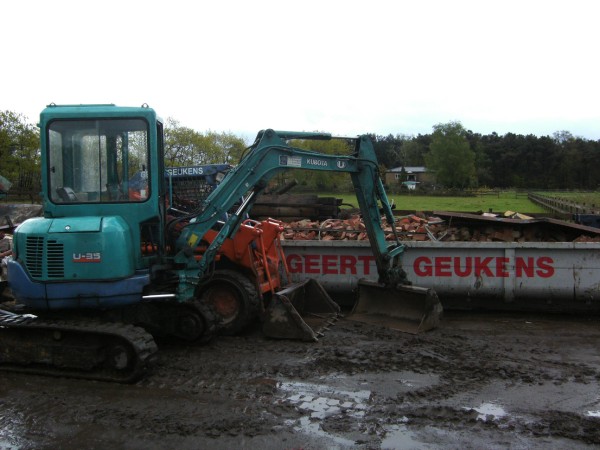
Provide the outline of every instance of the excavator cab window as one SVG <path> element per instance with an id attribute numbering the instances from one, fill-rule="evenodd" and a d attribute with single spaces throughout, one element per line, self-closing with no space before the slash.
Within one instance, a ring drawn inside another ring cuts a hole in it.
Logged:
<path id="1" fill-rule="evenodd" d="M 148 170 L 149 164 L 148 123 L 141 119 L 105 119 L 103 120 L 54 120 L 48 127 L 48 145 L 49 177 L 48 196 L 53 203 L 143 202 L 149 198 L 149 187 Z"/>

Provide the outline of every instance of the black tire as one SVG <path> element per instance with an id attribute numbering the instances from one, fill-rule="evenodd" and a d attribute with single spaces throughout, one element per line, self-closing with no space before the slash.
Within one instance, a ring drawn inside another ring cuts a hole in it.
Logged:
<path id="1" fill-rule="evenodd" d="M 200 285 L 197 291 L 197 297 L 200 302 L 207 305 L 220 319 L 220 334 L 233 335 L 243 330 L 251 321 L 257 317 L 260 310 L 260 298 L 255 284 L 244 274 L 231 270 L 218 270 L 204 283 Z"/>

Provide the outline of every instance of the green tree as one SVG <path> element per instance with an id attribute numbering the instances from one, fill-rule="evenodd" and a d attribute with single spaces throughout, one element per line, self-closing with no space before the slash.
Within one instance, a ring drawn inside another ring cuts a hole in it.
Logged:
<path id="1" fill-rule="evenodd" d="M 404 166 L 421 166 L 425 165 L 424 159 L 424 155 L 426 151 L 426 147 L 415 139 L 411 139 L 405 141 L 402 146 L 401 150 L 402 160 Z"/>
<path id="2" fill-rule="evenodd" d="M 429 147 L 429 151 L 425 156 L 425 160 L 429 169 L 435 172 L 437 181 L 447 187 L 456 188 L 465 188 L 476 184 L 475 157 L 474 151 L 472 150 L 466 137 L 466 131 L 459 122 L 450 122 L 448 123 L 435 125 L 431 143 Z"/>
<path id="3" fill-rule="evenodd" d="M 292 179 L 296 179 L 300 185 L 305 187 L 310 190 L 326 191 L 341 190 L 350 190 L 352 185 L 350 175 L 346 173 L 337 173 L 328 171 L 308 170 L 287 171 L 277 182 L 284 183 Z M 337 139 L 327 141 L 307 140 L 293 140 L 290 145 L 303 149 L 331 155 L 348 155 L 352 153 L 352 148 L 346 141 Z"/>
<path id="4" fill-rule="evenodd" d="M 480 186 L 494 186 L 493 174 L 490 170 L 491 162 L 489 156 L 486 152 L 485 142 L 481 134 L 475 133 L 468 129 L 466 137 L 472 150 L 474 151 L 477 183 Z"/>
<path id="5" fill-rule="evenodd" d="M 222 163 L 237 164 L 246 147 L 246 145 L 243 139 L 231 133 L 217 133 L 209 130 L 204 136 L 204 144 L 207 149 L 209 163 Z"/>
<path id="6" fill-rule="evenodd" d="M 27 123 L 23 115 L 14 112 L 8 111 L 0 111 L 0 174 L 7 178 L 14 186 L 22 188 L 36 188 L 36 186 L 32 186 L 32 181 L 39 185 L 40 174 L 39 129 L 33 125 Z M 29 186 L 22 186 L 26 179 Z"/>
<path id="7" fill-rule="evenodd" d="M 165 166 L 184 166 L 221 163 L 228 163 L 233 164 L 237 163 L 246 145 L 242 139 L 230 133 L 217 133 L 210 130 L 204 134 L 187 127 L 183 127 L 174 118 L 168 118 L 165 127 Z"/>

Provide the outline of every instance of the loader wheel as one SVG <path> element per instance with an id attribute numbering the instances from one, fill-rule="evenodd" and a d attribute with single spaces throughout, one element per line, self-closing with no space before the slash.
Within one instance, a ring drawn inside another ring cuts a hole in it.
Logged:
<path id="1" fill-rule="evenodd" d="M 207 304 L 221 320 L 221 334 L 231 335 L 243 330 L 259 313 L 259 298 L 256 287 L 252 281 L 241 273 L 229 270 L 221 270 L 214 273 L 209 281 L 199 287 L 198 296 L 201 302 Z"/>

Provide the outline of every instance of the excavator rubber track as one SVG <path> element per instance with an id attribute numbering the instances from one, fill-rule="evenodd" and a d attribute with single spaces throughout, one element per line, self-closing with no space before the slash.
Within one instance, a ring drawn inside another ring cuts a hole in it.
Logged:
<path id="1" fill-rule="evenodd" d="M 133 383 L 145 374 L 153 362 L 157 347 L 152 336 L 143 329 L 135 326 L 118 323 L 83 321 L 44 320 L 31 315 L 22 315 L 0 310 L 0 370 L 55 376 L 60 376 L 123 383 Z"/>

